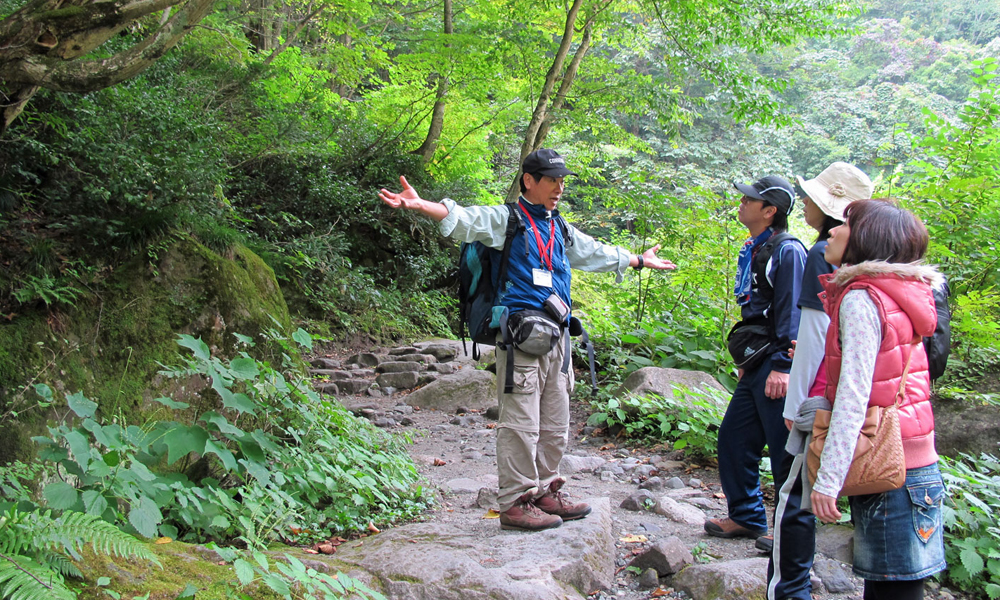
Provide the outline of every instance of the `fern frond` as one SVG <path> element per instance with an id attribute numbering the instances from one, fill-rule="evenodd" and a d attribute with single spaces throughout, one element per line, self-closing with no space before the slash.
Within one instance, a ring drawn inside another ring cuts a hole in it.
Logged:
<path id="1" fill-rule="evenodd" d="M 36 544 L 55 550 L 64 550 L 72 554 L 77 552 L 81 545 L 89 543 L 97 553 L 114 555 L 125 558 L 136 557 L 151 561 L 158 566 L 162 566 L 155 555 L 145 546 L 135 538 L 97 516 L 74 511 L 65 511 L 62 516 L 54 520 L 51 528 L 36 539 Z"/>
<path id="2" fill-rule="evenodd" d="M 58 573 L 23 556 L 14 556 L 0 555 L 0 596 L 9 600 L 76 600 L 76 594 L 66 586 L 62 578 Z"/>
<path id="3" fill-rule="evenodd" d="M 64 554 L 45 549 L 36 551 L 34 558 L 38 563 L 46 565 L 58 572 L 63 576 L 79 579 L 83 579 L 83 574 Z"/>

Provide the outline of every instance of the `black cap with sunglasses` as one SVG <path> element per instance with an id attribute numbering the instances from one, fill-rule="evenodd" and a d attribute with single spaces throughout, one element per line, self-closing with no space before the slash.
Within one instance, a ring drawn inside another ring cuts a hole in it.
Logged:
<path id="1" fill-rule="evenodd" d="M 768 204 L 774 206 L 786 214 L 791 214 L 795 201 L 795 190 L 790 182 L 778 176 L 770 175 L 762 178 L 751 185 L 734 183 L 734 187 L 743 194 L 750 198 L 763 201 Z"/>

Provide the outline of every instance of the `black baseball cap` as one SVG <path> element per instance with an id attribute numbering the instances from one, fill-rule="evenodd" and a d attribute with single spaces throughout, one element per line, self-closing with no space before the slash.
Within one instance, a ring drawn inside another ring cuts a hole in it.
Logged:
<path id="1" fill-rule="evenodd" d="M 555 151 L 551 149 L 543 148 L 529 154 L 522 163 L 522 173 L 539 174 L 555 178 L 569 176 L 578 174 L 569 170 L 565 167 L 565 159 Z"/>
<path id="2" fill-rule="evenodd" d="M 746 196 L 757 200 L 761 200 L 783 211 L 787 214 L 791 213 L 794 206 L 796 192 L 790 182 L 778 176 L 771 175 L 762 178 L 750 185 L 733 182 L 736 189 Z"/>

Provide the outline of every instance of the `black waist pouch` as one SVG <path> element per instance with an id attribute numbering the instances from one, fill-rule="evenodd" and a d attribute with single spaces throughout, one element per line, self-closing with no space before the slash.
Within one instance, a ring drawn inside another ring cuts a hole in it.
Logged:
<path id="1" fill-rule="evenodd" d="M 773 341 L 771 331 L 767 325 L 750 323 L 740 321 L 734 325 L 727 337 L 727 347 L 737 367 L 746 371 L 755 369 L 761 365 L 772 350 Z"/>

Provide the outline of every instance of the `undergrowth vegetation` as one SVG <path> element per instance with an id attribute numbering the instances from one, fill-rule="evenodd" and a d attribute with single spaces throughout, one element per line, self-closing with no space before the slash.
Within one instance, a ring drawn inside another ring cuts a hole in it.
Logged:
<path id="1" fill-rule="evenodd" d="M 380 430 L 312 391 L 306 378 L 284 374 L 293 364 L 275 366 L 255 360 L 245 350 L 229 361 L 214 357 L 203 341 L 182 334 L 177 343 L 189 352 L 181 365 L 163 368 L 163 376 L 188 382 L 202 380 L 207 383 L 196 403 L 159 398 L 160 416 L 140 425 L 120 423 L 80 393 L 66 394 L 64 419 L 48 428 L 48 435 L 36 437 L 41 463 L 30 466 L 17 462 L 1 470 L 7 517 L 0 526 L 1 551 L 14 571 L 20 563 L 56 571 L 61 576 L 79 576 L 71 563 L 53 552 L 62 552 L 78 560 L 75 548 L 84 540 L 122 556 L 153 557 L 129 535 L 235 546 L 253 553 L 249 558 L 232 559 L 241 587 L 262 584 L 287 598 L 296 584 L 315 586 L 316 598 L 339 598 L 349 590 L 370 597 L 378 596 L 349 578 L 320 575 L 292 557 L 271 564 L 259 553 L 275 542 L 305 544 L 411 518 L 426 508 L 431 499 L 418 482 L 418 473 L 403 448 L 404 441 Z M 280 344 L 310 347 L 312 338 L 301 329 Z M 41 403 L 49 404 L 60 400 L 46 384 L 34 384 Z M 28 586 L 25 578 L 1 569 L 17 586 Z M 38 498 L 30 482 L 45 481 Z M 246 350 L 255 344 L 252 339 L 238 335 Z M 46 522 L 54 533 L 40 534 Z M 65 546 L 49 548 L 50 539 Z"/>
<path id="2" fill-rule="evenodd" d="M 1000 528 L 997 524 L 1000 513 L 1000 460 L 994 455 L 984 453 L 978 457 L 966 455 L 954 459 L 942 458 L 941 465 L 942 473 L 949 490 L 944 516 L 946 558 L 948 565 L 947 578 L 962 589 L 979 590 L 993 600 L 1000 598 Z"/>

